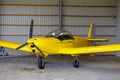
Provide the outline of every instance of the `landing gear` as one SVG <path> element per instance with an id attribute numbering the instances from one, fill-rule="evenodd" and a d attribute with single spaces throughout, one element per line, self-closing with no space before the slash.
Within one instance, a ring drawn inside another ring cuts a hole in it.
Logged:
<path id="1" fill-rule="evenodd" d="M 76 58 L 73 62 L 73 67 L 78 68 L 79 66 L 79 60 Z"/>
<path id="2" fill-rule="evenodd" d="M 40 69 L 44 69 L 45 67 L 45 65 L 44 54 L 40 48 L 33 43 L 32 42 L 32 46 L 36 48 L 40 53 L 41 55 L 36 56 L 38 57 L 38 68 Z"/>
<path id="3" fill-rule="evenodd" d="M 45 67 L 45 62 L 44 58 L 43 58 L 39 56 L 38 59 L 38 68 L 40 69 L 44 69 Z"/>

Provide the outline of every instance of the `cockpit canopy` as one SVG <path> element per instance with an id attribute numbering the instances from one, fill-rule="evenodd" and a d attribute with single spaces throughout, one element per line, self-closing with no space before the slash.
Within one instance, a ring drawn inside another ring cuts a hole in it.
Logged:
<path id="1" fill-rule="evenodd" d="M 56 29 L 58 30 L 54 30 L 49 33 L 48 34 L 46 37 L 53 37 L 58 39 L 62 41 L 63 40 L 70 40 L 74 39 L 72 35 L 73 34 L 65 30 Z"/>

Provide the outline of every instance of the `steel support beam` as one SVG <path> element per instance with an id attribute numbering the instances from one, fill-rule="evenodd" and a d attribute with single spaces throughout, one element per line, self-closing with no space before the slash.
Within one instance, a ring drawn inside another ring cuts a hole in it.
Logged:
<path id="1" fill-rule="evenodd" d="M 63 25 L 62 27 L 63 23 L 63 15 L 62 17 L 63 13 L 63 0 L 59 0 L 59 29 L 63 29 Z"/>

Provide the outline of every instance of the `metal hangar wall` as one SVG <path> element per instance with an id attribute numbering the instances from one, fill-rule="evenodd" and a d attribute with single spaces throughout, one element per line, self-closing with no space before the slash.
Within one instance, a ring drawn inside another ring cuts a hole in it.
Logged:
<path id="1" fill-rule="evenodd" d="M 31 19 L 34 19 L 35 24 L 34 27 L 34 37 L 42 37 L 52 30 L 57 29 L 59 29 L 59 0 L 0 0 L 0 38 L 4 40 L 13 41 L 23 43 L 28 39 L 29 30 L 29 26 Z M 106 38 L 110 39 L 110 41 L 108 42 L 100 43 L 96 43 L 96 45 L 103 44 L 117 43 L 117 35 L 119 34 L 117 30 L 118 30 L 117 25 L 118 25 L 117 20 L 118 20 L 116 16 L 117 16 L 117 10 L 118 12 L 117 4 L 117 0 L 63 0 L 63 15 L 62 13 L 63 21 L 63 25 L 62 23 L 63 28 L 73 33 L 73 35 L 77 35 L 82 37 L 86 37 L 89 28 L 89 24 L 92 22 L 96 25 L 96 30 L 95 37 Z M 22 52 L 7 49 L 10 55 L 27 55 Z M 114 53 L 110 53 L 108 54 L 112 54 Z"/>

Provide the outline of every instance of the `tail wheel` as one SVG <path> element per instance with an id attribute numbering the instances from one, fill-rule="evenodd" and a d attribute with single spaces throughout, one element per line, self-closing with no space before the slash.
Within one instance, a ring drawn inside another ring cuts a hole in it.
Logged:
<path id="1" fill-rule="evenodd" d="M 38 68 L 40 69 L 44 69 L 45 67 L 45 60 L 39 57 L 38 60 Z"/>
<path id="2" fill-rule="evenodd" d="M 77 59 L 76 58 L 73 62 L 73 67 L 78 68 L 79 66 L 79 60 Z"/>

